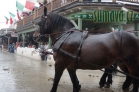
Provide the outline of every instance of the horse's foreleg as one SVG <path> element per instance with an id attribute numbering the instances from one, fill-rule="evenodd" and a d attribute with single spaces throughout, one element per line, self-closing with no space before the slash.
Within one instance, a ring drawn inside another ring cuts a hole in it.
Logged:
<path id="1" fill-rule="evenodd" d="M 81 84 L 80 86 L 79 81 L 76 74 L 76 70 L 68 70 L 71 80 L 73 84 L 73 92 L 79 92 L 79 91 L 81 87 Z"/>
<path id="2" fill-rule="evenodd" d="M 53 86 L 50 92 L 56 92 L 57 91 L 57 87 L 61 77 L 65 68 L 61 65 L 59 64 L 55 64 L 55 74 L 54 79 Z"/>

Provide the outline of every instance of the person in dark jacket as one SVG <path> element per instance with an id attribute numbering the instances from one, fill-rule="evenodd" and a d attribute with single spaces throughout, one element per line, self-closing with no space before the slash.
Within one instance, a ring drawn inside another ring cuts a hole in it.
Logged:
<path id="1" fill-rule="evenodd" d="M 14 50 L 13 45 L 14 44 L 10 43 L 9 48 L 10 52 L 13 53 L 14 53 Z"/>
<path id="2" fill-rule="evenodd" d="M 108 68 L 105 68 L 105 70 L 101 78 L 100 79 L 100 83 L 99 81 L 100 88 L 105 87 L 105 88 L 109 88 L 110 86 L 110 84 L 111 86 L 113 81 L 112 80 L 112 74 L 116 73 L 117 72 L 113 69 L 116 68 L 117 68 L 117 64 L 116 63 L 114 64 Z M 109 70 L 109 68 L 110 68 L 110 69 Z M 107 79 L 107 80 L 106 81 L 106 79 Z"/>

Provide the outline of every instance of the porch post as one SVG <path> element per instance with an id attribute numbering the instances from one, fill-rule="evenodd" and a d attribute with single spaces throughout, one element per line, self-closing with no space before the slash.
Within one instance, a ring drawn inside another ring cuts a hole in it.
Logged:
<path id="1" fill-rule="evenodd" d="M 17 42 L 19 42 L 20 33 L 19 35 L 18 33 Z"/>
<path id="2" fill-rule="evenodd" d="M 50 35 L 49 38 L 48 47 L 49 49 L 52 48 L 52 41 Z"/>
<path id="3" fill-rule="evenodd" d="M 135 22 L 135 31 L 138 31 L 139 29 L 139 23 Z M 135 33 L 139 38 L 139 32 L 135 32 Z"/>
<path id="4" fill-rule="evenodd" d="M 81 30 L 82 30 L 82 19 L 80 18 L 78 18 L 78 29 Z"/>
<path id="5" fill-rule="evenodd" d="M 119 25 L 119 30 L 123 30 L 123 26 L 121 25 Z"/>
<path id="6" fill-rule="evenodd" d="M 23 39 L 22 46 L 25 47 L 25 36 L 23 32 L 22 37 Z"/>
<path id="7" fill-rule="evenodd" d="M 78 29 L 78 25 L 76 24 L 74 20 L 69 20 L 72 22 L 76 29 Z"/>

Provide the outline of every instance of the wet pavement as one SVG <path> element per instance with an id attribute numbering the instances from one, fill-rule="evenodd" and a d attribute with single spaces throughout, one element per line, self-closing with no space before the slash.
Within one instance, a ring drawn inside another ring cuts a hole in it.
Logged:
<path id="1" fill-rule="evenodd" d="M 50 60 L 46 61 L 40 61 L 36 60 L 26 57 L 11 53 L 7 52 L 4 52 L 0 51 L 0 92 L 50 92 L 52 86 L 54 73 L 54 61 Z M 122 92 L 122 87 L 121 89 L 124 79 L 125 81 L 125 77 L 114 77 L 113 80 L 113 84 L 110 89 L 104 88 L 100 89 L 99 86 L 99 81 L 101 76 L 103 72 L 96 70 L 95 71 L 91 70 L 78 70 L 77 73 L 80 83 L 82 87 L 80 92 Z M 57 92 L 72 92 L 72 84 L 68 72 L 67 74 L 67 70 L 65 70 L 61 78 L 58 88 Z"/>

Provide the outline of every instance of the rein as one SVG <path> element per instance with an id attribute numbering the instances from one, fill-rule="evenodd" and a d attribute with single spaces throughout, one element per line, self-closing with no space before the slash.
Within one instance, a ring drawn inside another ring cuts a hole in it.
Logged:
<path id="1" fill-rule="evenodd" d="M 56 32 L 58 33 L 49 34 L 39 35 L 36 40 L 37 41 L 43 37 L 48 37 L 59 34 L 64 33 L 62 32 Z"/>
<path id="2" fill-rule="evenodd" d="M 57 33 L 48 34 L 40 35 L 46 37 L 55 35 L 63 33 L 64 32 L 55 32 Z"/>

